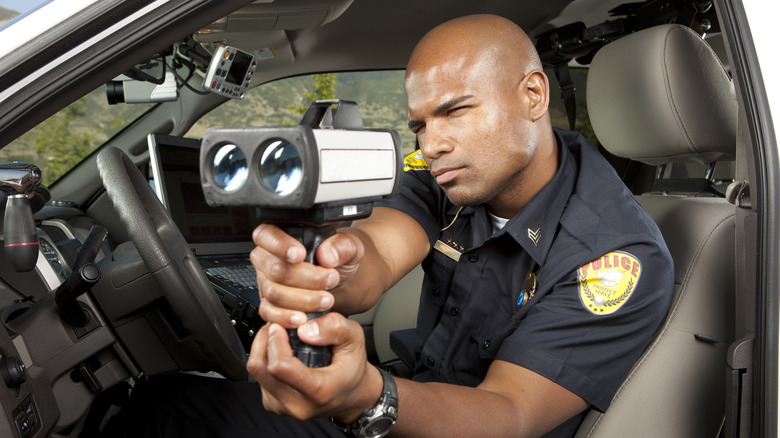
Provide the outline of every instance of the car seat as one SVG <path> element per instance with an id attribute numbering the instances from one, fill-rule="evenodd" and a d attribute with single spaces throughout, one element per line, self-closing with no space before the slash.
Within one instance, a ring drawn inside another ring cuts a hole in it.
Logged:
<path id="1" fill-rule="evenodd" d="M 576 437 L 716 437 L 722 427 L 725 407 L 726 352 L 734 337 L 735 253 L 735 206 L 720 196 L 710 176 L 683 180 L 664 178 L 663 171 L 667 165 L 704 164 L 711 170 L 714 162 L 735 160 L 737 105 L 729 75 L 715 53 L 697 33 L 682 25 L 662 25 L 640 31 L 605 45 L 593 58 L 588 74 L 587 102 L 591 123 L 599 141 L 610 153 L 658 167 L 659 171 L 653 191 L 639 195 L 637 199 L 659 226 L 674 259 L 675 279 L 674 298 L 666 320 L 656 337 L 625 380 L 605 413 L 590 410 Z"/>

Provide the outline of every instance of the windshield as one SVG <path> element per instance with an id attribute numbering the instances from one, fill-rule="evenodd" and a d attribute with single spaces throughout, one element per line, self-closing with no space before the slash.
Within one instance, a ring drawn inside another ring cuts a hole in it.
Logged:
<path id="1" fill-rule="evenodd" d="M 0 29 L 1 29 L 12 20 L 21 15 L 23 15 L 38 8 L 44 4 L 48 3 L 52 0 L 0 0 Z"/>
<path id="2" fill-rule="evenodd" d="M 403 86 L 404 70 L 390 71 L 327 73 L 288 78 L 265 84 L 250 90 L 244 99 L 229 100 L 204 116 L 188 130 L 186 136 L 199 139 L 208 127 L 241 126 L 277 126 L 297 124 L 312 100 L 336 98 L 358 102 L 365 128 L 395 129 L 399 134 L 406 154 L 416 147 L 414 135 L 407 129 L 407 108 Z M 50 185 L 117 133 L 134 121 L 155 104 L 150 103 L 138 104 L 109 104 L 112 95 L 102 86 L 64 109 L 0 150 L 0 162 L 20 161 L 34 163 L 43 170 L 44 184 Z M 572 76 L 577 87 L 577 128 L 596 143 L 588 121 L 584 96 L 586 69 L 575 69 Z M 568 127 L 566 113 L 552 72 L 548 72 L 551 82 L 551 115 L 555 126 Z"/>
<path id="3" fill-rule="evenodd" d="M 105 87 L 101 86 L 57 113 L 8 145 L 0 150 L 0 162 L 22 161 L 36 164 L 43 172 L 43 184 L 49 185 L 58 179 L 101 145 L 152 106 L 154 104 L 109 105 L 106 95 Z"/>
<path id="4" fill-rule="evenodd" d="M 393 71 L 330 73 L 284 79 L 262 85 L 248 92 L 244 99 L 228 101 L 203 117 L 185 135 L 192 138 L 200 138 L 208 127 L 241 126 L 276 126 L 297 124 L 310 103 L 315 100 L 336 98 L 355 101 L 359 107 L 365 128 L 395 129 L 401 138 L 405 153 L 411 152 L 416 146 L 414 134 L 408 129 L 407 106 L 403 87 L 404 71 Z M 577 118 L 576 129 L 586 135 L 594 145 L 598 144 L 589 122 L 584 94 L 587 69 L 573 69 L 572 78 L 576 86 Z M 567 114 L 553 72 L 547 71 L 551 84 L 551 97 L 550 112 L 553 125 L 568 128 Z"/>
<path id="5" fill-rule="evenodd" d="M 208 127 L 241 126 L 281 126 L 298 124 L 311 102 L 324 99 L 338 99 L 354 101 L 358 104 L 363 123 L 365 128 L 394 129 L 400 134 L 405 153 L 411 152 L 415 145 L 414 135 L 407 128 L 407 108 L 403 85 L 404 71 L 377 71 L 367 72 L 328 73 L 283 79 L 259 86 L 249 91 L 244 99 L 228 101 L 199 120 L 187 133 L 187 137 L 200 138 Z"/>

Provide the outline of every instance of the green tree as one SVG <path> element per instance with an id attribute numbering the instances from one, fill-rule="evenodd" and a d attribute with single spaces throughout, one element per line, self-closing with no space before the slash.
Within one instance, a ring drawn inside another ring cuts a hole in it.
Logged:
<path id="1" fill-rule="evenodd" d="M 334 99 L 336 94 L 335 91 L 336 73 L 313 74 L 312 76 L 314 82 L 314 90 L 310 92 L 306 91 L 303 93 L 305 105 L 292 105 L 287 108 L 302 116 L 309 107 L 312 102 L 319 100 Z"/>
<path id="2" fill-rule="evenodd" d="M 30 135 L 35 144 L 36 153 L 46 158 L 46 170 L 43 176 L 43 184 L 49 184 L 56 180 L 79 162 L 93 150 L 94 135 L 86 132 L 78 132 L 71 126 L 74 121 L 84 116 L 87 110 L 85 97 L 70 105 L 41 124 L 35 132 Z"/>

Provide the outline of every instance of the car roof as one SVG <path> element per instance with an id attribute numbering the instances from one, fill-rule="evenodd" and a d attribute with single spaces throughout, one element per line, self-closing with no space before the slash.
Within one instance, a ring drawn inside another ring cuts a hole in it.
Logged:
<path id="1" fill-rule="evenodd" d="M 48 90 L 41 89 L 38 97 L 49 101 L 45 107 L 34 107 L 34 90 L 27 92 L 20 87 L 10 90 L 0 85 L 0 104 L 9 93 L 15 93 L 18 99 L 13 106 L 23 105 L 8 117 L 0 110 L 0 143 L 0 147 L 77 98 L 158 51 L 188 37 L 207 48 L 223 42 L 248 51 L 272 50 L 277 56 L 262 62 L 253 78 L 252 86 L 281 78 L 309 73 L 357 70 L 403 69 L 415 44 L 424 33 L 439 23 L 458 16 L 479 13 L 497 14 L 513 20 L 533 36 L 577 20 L 589 26 L 611 19 L 610 11 L 626 2 L 619 0 L 551 0 L 540 2 L 533 0 L 488 0 L 477 2 L 470 0 L 395 0 L 391 1 L 345 0 L 232 0 L 217 2 L 199 2 L 206 6 L 192 6 L 185 12 L 170 6 L 170 12 L 144 27 L 99 26 L 100 18 L 97 14 L 84 14 L 89 20 L 79 24 L 77 13 L 70 37 L 91 30 L 115 33 L 113 42 L 95 46 L 94 53 L 101 56 L 130 37 L 135 38 L 142 32 L 152 35 L 142 44 L 119 49 L 115 59 L 110 62 L 82 58 L 64 66 L 69 73 L 78 70 L 84 71 L 66 81 L 59 78 L 48 78 Z M 10 84 L 33 71 L 18 53 L 11 53 L 3 60 L 10 60 L 0 71 L 0 83 Z M 32 44 L 48 44 L 43 47 L 24 48 L 36 51 L 34 63 L 43 64 L 41 52 L 53 60 L 75 44 L 64 45 L 58 33 L 52 42 L 38 37 Z M 96 2 L 90 9 L 110 2 Z M 52 31 L 64 33 L 63 29 L 54 27 Z M 76 42 L 89 41 L 85 35 Z M 25 19 L 15 24 L 24 25 Z"/>
<path id="2" fill-rule="evenodd" d="M 393 1 L 339 0 L 307 0 L 295 2 L 254 2 L 229 15 L 215 26 L 214 33 L 196 35 L 196 39 L 206 43 L 222 41 L 248 51 L 261 50 L 272 45 L 279 53 L 288 48 L 292 55 L 283 62 L 262 65 L 254 83 L 264 82 L 282 77 L 325 71 L 388 69 L 404 69 L 412 48 L 425 32 L 448 19 L 471 14 L 489 13 L 503 16 L 513 21 L 533 36 L 573 21 L 580 21 L 588 25 L 604 21 L 609 16 L 608 11 L 625 2 L 618 0 L 550 0 L 542 2 L 531 0 L 508 1 L 492 0 L 476 2 L 469 0 L 439 1 L 399 0 Z"/>

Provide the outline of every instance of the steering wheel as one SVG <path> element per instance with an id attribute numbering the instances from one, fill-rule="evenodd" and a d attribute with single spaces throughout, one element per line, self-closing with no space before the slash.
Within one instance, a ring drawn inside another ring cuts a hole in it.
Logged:
<path id="1" fill-rule="evenodd" d="M 246 354 L 242 344 L 223 307 L 186 241 L 143 175 L 126 154 L 118 148 L 110 147 L 101 151 L 97 157 L 98 170 L 108 196 L 126 228 L 132 241 L 145 265 L 158 280 L 162 293 L 194 340 L 204 353 L 225 377 L 234 380 L 246 379 Z"/>

